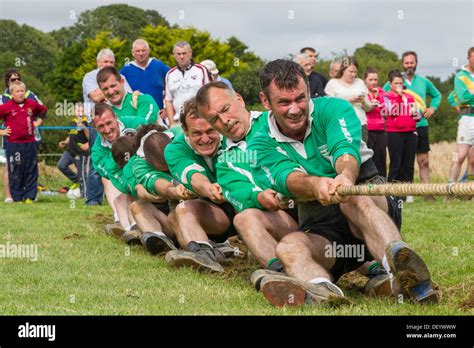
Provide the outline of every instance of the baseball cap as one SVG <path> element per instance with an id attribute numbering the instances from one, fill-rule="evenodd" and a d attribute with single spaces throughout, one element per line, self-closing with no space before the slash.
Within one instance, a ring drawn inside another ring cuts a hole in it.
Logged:
<path id="1" fill-rule="evenodd" d="M 205 60 L 200 63 L 200 64 L 207 68 L 206 69 L 212 74 L 215 75 L 219 73 L 219 71 L 216 66 L 215 62 L 211 60 Z"/>

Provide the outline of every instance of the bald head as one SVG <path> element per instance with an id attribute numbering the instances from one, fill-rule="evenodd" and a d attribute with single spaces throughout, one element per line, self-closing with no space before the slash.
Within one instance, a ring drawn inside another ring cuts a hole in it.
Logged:
<path id="1" fill-rule="evenodd" d="M 149 59 L 150 49 L 148 44 L 145 40 L 141 39 L 138 39 L 133 42 L 132 47 L 132 54 L 135 59 L 135 62 L 139 65 L 143 67 L 147 65 Z"/>

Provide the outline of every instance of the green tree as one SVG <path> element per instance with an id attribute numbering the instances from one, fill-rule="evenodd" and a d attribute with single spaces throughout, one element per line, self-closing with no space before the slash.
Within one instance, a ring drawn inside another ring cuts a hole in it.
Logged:
<path id="1" fill-rule="evenodd" d="M 0 31 L 2 38 L 0 41 L 0 69 L 2 73 L 8 68 L 17 68 L 24 74 L 31 74 L 42 80 L 46 80 L 46 75 L 54 68 L 58 52 L 57 46 L 52 36 L 27 25 L 18 25 L 14 20 L 0 20 Z"/>
<path id="2" fill-rule="evenodd" d="M 371 67 L 378 70 L 379 82 L 382 86 L 388 79 L 388 71 L 395 69 L 402 69 L 401 61 L 396 53 L 386 49 L 382 46 L 374 43 L 366 43 L 364 46 L 355 50 L 354 55 L 359 65 L 358 74 L 361 79 L 363 76 L 367 67 Z"/>
<path id="3" fill-rule="evenodd" d="M 124 4 L 112 4 L 114 5 L 102 6 L 92 10 L 84 11 L 78 16 L 77 21 L 74 25 L 51 32 L 58 42 L 63 47 L 71 46 L 73 42 L 96 37 L 100 32 L 107 31 L 111 32 L 114 36 L 131 42 L 138 38 L 142 28 L 148 25 L 156 26 L 161 25 L 169 27 L 169 24 L 163 16 L 154 10 L 145 10 Z M 74 13 L 70 13 L 74 17 Z"/>

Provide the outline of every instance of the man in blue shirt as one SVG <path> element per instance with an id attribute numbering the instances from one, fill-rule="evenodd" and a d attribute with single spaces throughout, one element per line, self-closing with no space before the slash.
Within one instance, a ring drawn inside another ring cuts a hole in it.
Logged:
<path id="1" fill-rule="evenodd" d="M 163 110 L 163 97 L 164 79 L 167 73 L 170 68 L 161 61 L 154 58 L 149 58 L 150 50 L 148 43 L 144 40 L 138 39 L 133 42 L 131 51 L 134 58 L 134 61 L 124 65 L 120 71 L 121 74 L 125 76 L 131 87 L 134 91 L 138 90 L 142 93 L 151 95 L 159 106 L 160 110 Z"/>

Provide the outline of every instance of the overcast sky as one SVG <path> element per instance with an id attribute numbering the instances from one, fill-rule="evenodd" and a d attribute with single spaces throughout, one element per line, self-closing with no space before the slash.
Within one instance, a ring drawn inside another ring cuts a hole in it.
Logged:
<path id="1" fill-rule="evenodd" d="M 233 35 L 248 45 L 250 49 L 263 58 L 269 60 L 284 57 L 304 46 L 314 46 L 324 58 L 332 58 L 331 52 L 340 52 L 345 48 L 350 53 L 367 42 L 377 43 L 400 54 L 406 50 L 416 50 L 419 56 L 418 74 L 446 77 L 458 66 L 465 64 L 467 48 L 474 45 L 474 0 L 416 0 L 412 1 L 368 0 L 343 0 L 323 1 L 319 0 L 287 1 L 264 0 L 256 1 L 198 1 L 160 0 L 146 1 L 126 0 L 129 5 L 158 11 L 172 24 L 183 26 L 193 26 L 210 32 L 213 37 L 225 39 Z M 80 12 L 98 7 L 99 1 L 64 1 L 54 0 L 46 1 L 0 0 L 0 18 L 15 20 L 45 31 L 72 25 Z M 100 1 L 102 6 L 120 1 Z"/>

